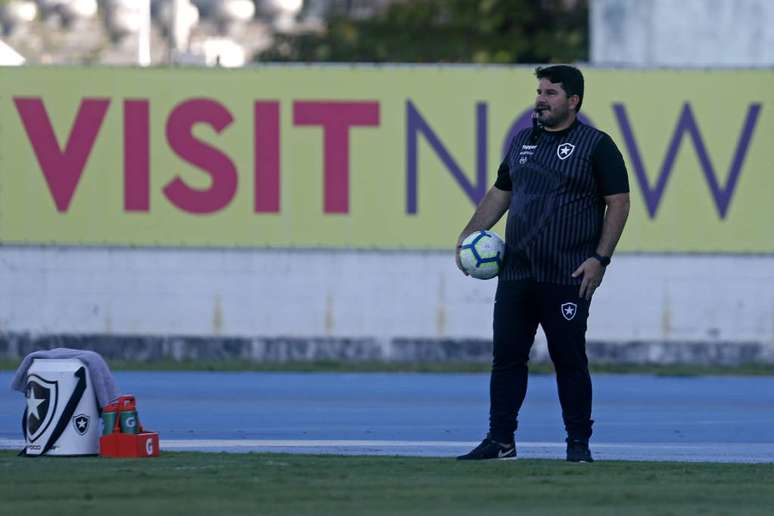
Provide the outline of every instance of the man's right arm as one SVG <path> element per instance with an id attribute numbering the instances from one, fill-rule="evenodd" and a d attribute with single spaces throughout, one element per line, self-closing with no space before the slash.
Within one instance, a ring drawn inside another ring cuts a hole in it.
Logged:
<path id="1" fill-rule="evenodd" d="M 459 255 L 459 247 L 464 239 L 473 232 L 489 229 L 496 224 L 507 210 L 510 204 L 511 196 L 511 191 L 507 190 L 501 190 L 496 186 L 492 186 L 478 206 L 470 220 L 460 234 L 456 246 L 455 254 L 456 258 L 456 264 L 461 271 L 465 272 L 460 262 Z"/>

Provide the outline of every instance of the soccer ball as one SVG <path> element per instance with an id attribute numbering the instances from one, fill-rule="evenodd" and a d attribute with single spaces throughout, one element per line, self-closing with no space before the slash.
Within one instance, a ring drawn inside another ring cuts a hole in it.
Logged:
<path id="1" fill-rule="evenodd" d="M 496 233 L 489 231 L 478 231 L 467 236 L 463 241 L 459 250 L 460 256 L 460 261 L 465 271 L 471 276 L 478 279 L 490 279 L 498 275 L 502 266 L 505 248 L 504 242 Z"/>

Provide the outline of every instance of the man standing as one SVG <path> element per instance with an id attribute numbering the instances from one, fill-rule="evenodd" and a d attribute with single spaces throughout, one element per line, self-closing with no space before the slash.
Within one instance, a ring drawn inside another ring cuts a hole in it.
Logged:
<path id="1" fill-rule="evenodd" d="M 592 389 L 585 348 L 586 323 L 593 293 L 600 284 L 625 224 L 629 209 L 629 190 L 625 163 L 615 144 L 607 134 L 582 123 L 577 118 L 584 97 L 584 79 L 576 67 L 558 65 L 535 69 L 538 82 L 533 128 L 521 131 L 514 137 L 508 154 L 500 166 L 495 184 L 487 193 L 459 237 L 456 254 L 458 268 L 460 243 L 470 233 L 491 227 L 508 211 L 506 231 L 506 256 L 499 278 L 494 307 L 493 352 L 490 386 L 490 416 L 489 433 L 479 446 L 457 459 L 474 460 L 517 457 L 514 439 L 518 413 L 526 394 L 529 352 L 539 323 L 546 334 L 549 353 L 555 367 L 559 397 L 567 438 L 567 461 L 593 462 L 588 444 L 592 431 L 591 407 Z"/>

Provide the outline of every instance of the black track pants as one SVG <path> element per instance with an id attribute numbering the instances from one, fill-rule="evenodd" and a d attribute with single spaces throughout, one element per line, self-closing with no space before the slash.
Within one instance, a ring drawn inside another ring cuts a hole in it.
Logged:
<path id="1" fill-rule="evenodd" d="M 490 386 L 490 436 L 499 442 L 510 442 L 517 427 L 517 416 L 526 394 L 528 375 L 527 363 L 538 325 L 542 326 L 547 338 L 548 350 L 555 367 L 559 397 L 565 427 L 569 437 L 586 440 L 591 436 L 591 413 L 592 389 L 585 349 L 585 335 L 590 302 L 578 297 L 579 286 L 538 283 L 533 280 L 499 281 L 494 308 L 494 336 L 493 361 Z"/>

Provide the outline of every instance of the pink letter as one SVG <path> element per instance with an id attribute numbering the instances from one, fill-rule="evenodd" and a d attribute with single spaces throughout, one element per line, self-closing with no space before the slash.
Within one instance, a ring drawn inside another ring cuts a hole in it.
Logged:
<path id="1" fill-rule="evenodd" d="M 279 102 L 255 101 L 254 109 L 255 186 L 254 209 L 255 213 L 277 213 L 280 209 L 280 137 L 279 114 Z"/>
<path id="2" fill-rule="evenodd" d="M 211 213 L 220 210 L 229 204 L 235 195 L 238 179 L 236 168 L 227 155 L 215 148 L 195 138 L 192 133 L 193 125 L 200 122 L 208 123 L 218 134 L 233 122 L 233 117 L 227 109 L 216 101 L 205 99 L 191 99 L 176 106 L 169 117 L 166 128 L 167 139 L 171 147 L 181 158 L 206 172 L 211 176 L 212 184 L 207 190 L 196 190 L 187 185 L 178 177 L 168 183 L 163 190 L 167 198 L 180 209 L 195 214 Z"/>
<path id="3" fill-rule="evenodd" d="M 150 138 L 149 117 L 149 101 L 144 99 L 124 100 L 124 211 L 141 211 L 148 212 L 150 207 L 150 175 L 149 142 Z"/>
<path id="4" fill-rule="evenodd" d="M 347 213 L 349 208 L 349 180 L 349 126 L 379 126 L 379 103 L 375 101 L 349 102 L 300 102 L 294 102 L 294 125 L 322 125 L 324 130 L 324 213 Z"/>
<path id="5" fill-rule="evenodd" d="M 58 211 L 63 212 L 67 211 L 105 115 L 110 103 L 109 99 L 86 98 L 82 100 L 74 122 L 69 134 L 64 153 L 58 142 L 42 99 L 38 97 L 32 98 L 15 97 L 14 101 Z"/>

